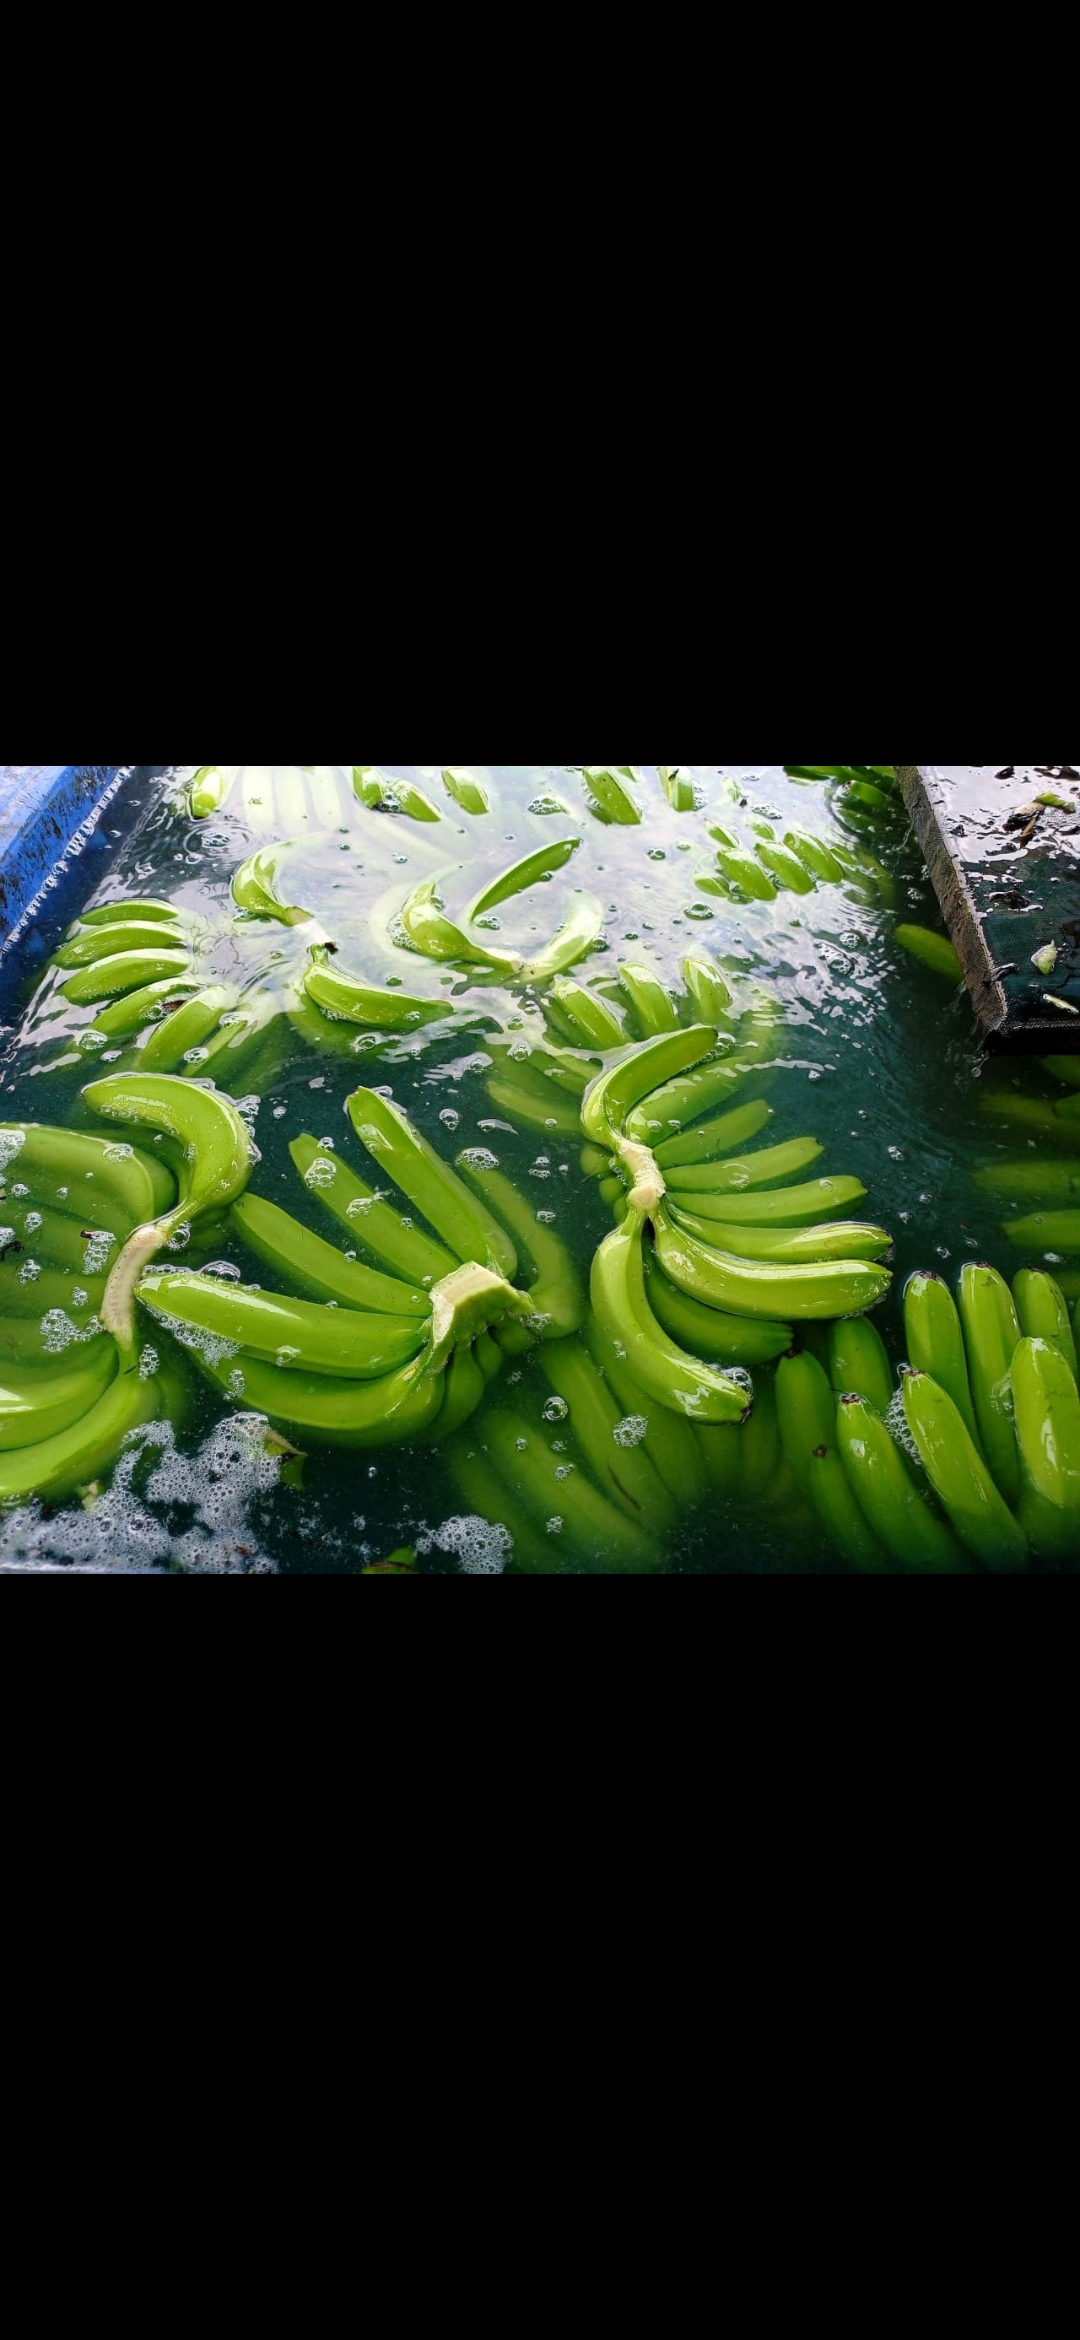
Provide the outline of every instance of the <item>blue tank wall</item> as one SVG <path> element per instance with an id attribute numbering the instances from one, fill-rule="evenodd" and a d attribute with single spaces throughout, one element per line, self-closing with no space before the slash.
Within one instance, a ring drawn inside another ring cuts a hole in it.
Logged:
<path id="1" fill-rule="evenodd" d="M 19 922 L 69 848 L 91 834 L 96 816 L 112 792 L 121 766 L 0 766 L 0 953 L 11 938 Z"/>

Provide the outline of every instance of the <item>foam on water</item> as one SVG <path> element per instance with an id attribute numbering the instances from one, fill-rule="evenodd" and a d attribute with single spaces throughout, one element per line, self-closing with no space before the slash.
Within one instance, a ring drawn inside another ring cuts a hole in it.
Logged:
<path id="1" fill-rule="evenodd" d="M 5 1570 L 37 1570 L 57 1565 L 91 1572 L 142 1573 L 166 1569 L 215 1574 L 275 1573 L 276 1563 L 266 1552 L 258 1511 L 278 1486 L 280 1458 L 268 1449 L 265 1417 L 233 1415 L 218 1423 L 193 1456 L 179 1453 L 172 1424 L 161 1420 L 130 1432 L 106 1492 L 80 1507 L 45 1518 L 36 1502 L 0 1519 L 0 1560 Z"/>
<path id="2" fill-rule="evenodd" d="M 508 1528 L 500 1523 L 491 1523 L 477 1515 L 457 1515 L 417 1537 L 416 1550 L 423 1556 L 435 1548 L 457 1559 L 461 1572 L 471 1574 L 501 1574 L 513 1554 L 513 1538 Z"/>

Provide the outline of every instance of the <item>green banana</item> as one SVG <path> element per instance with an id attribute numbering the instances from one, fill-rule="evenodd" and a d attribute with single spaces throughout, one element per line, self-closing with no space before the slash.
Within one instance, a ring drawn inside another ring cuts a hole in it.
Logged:
<path id="1" fill-rule="evenodd" d="M 441 1405 L 430 1429 L 424 1435 L 424 1443 L 437 1443 L 458 1433 L 482 1403 L 486 1389 L 486 1381 L 475 1354 L 475 1344 L 463 1342 L 456 1346 L 443 1376 L 443 1395 Z"/>
<path id="2" fill-rule="evenodd" d="M 716 1118 L 662 1141 L 654 1148 L 655 1156 L 667 1183 L 671 1183 L 669 1173 L 678 1167 L 710 1163 L 757 1136 L 772 1117 L 772 1109 L 760 1099 L 729 1109 Z"/>
<path id="3" fill-rule="evenodd" d="M 440 880 L 433 878 L 424 881 L 413 889 L 400 911 L 400 924 L 412 949 L 434 961 L 455 966 L 474 966 L 511 976 L 521 971 L 522 961 L 519 954 L 492 951 L 473 941 L 445 916 L 440 893 Z"/>
<path id="4" fill-rule="evenodd" d="M 479 1335 L 474 1344 L 474 1353 L 486 1385 L 490 1385 L 503 1371 L 505 1360 L 504 1353 L 489 1330 Z M 499 1329 L 505 1330 L 505 1325 Z"/>
<path id="5" fill-rule="evenodd" d="M 581 1034 L 581 1044 L 605 1050 L 625 1046 L 625 1032 L 622 1022 L 605 1000 L 575 981 L 564 977 L 556 980 L 552 987 L 552 998 L 570 1018 Z"/>
<path id="6" fill-rule="evenodd" d="M 438 807 L 414 784 L 384 774 L 375 767 L 353 767 L 354 792 L 361 803 L 376 809 L 382 806 L 421 821 L 437 823 L 442 817 Z"/>
<path id="7" fill-rule="evenodd" d="M 74 973 L 61 986 L 62 995 L 73 1005 L 93 1005 L 112 1000 L 125 993 L 184 976 L 189 970 L 190 962 L 187 950 L 161 947 L 134 950 L 103 959 Z"/>
<path id="8" fill-rule="evenodd" d="M 623 1418 L 619 1405 L 579 1336 L 545 1344 L 540 1354 L 540 1366 L 551 1387 L 569 1408 L 568 1428 L 574 1443 L 603 1493 L 614 1500 L 625 1514 L 648 1534 L 667 1535 L 676 1523 L 677 1510 L 641 1445 L 623 1446 L 617 1437 Z"/>
<path id="9" fill-rule="evenodd" d="M 0 1124 L 0 1175 L 10 1174 L 15 1163 L 14 1177 L 55 1181 L 69 1188 L 68 1206 L 73 1215 L 87 1209 L 98 1210 L 98 1197 L 106 1195 L 126 1213 L 130 1228 L 170 1208 L 177 1198 L 177 1184 L 166 1164 L 150 1151 L 103 1137 L 41 1124 L 10 1122 Z"/>
<path id="10" fill-rule="evenodd" d="M 694 1212 L 699 1217 L 716 1223 L 715 1240 L 721 1243 L 726 1226 L 774 1228 L 813 1226 L 866 1197 L 866 1189 L 857 1178 L 826 1177 L 767 1192 L 732 1193 L 720 1191 L 686 1190 L 673 1184 L 676 1178 L 684 1180 L 693 1173 L 684 1169 L 671 1173 L 672 1205 Z"/>
<path id="11" fill-rule="evenodd" d="M 106 1286 L 105 1277 L 72 1276 L 38 1266 L 31 1256 L 17 1268 L 12 1264 L 0 1266 L 0 1317 L 31 1318 L 39 1322 L 52 1311 L 64 1311 L 74 1318 L 97 1313 L 103 1303 Z M 85 1299 L 76 1300 L 75 1293 L 84 1293 Z"/>
<path id="12" fill-rule="evenodd" d="M 259 1259 L 308 1298 L 338 1301 L 343 1308 L 395 1315 L 416 1320 L 430 1317 L 431 1293 L 383 1274 L 341 1254 L 277 1206 L 248 1192 L 232 1205 L 229 1215 L 230 1227 Z"/>
<path id="13" fill-rule="evenodd" d="M 316 950 L 303 978 L 303 989 L 316 1006 L 331 1019 L 390 1032 L 444 1020 L 455 1012 L 448 1001 L 423 1000 L 396 989 L 381 989 L 365 984 L 330 965 L 324 947 Z"/>
<path id="14" fill-rule="evenodd" d="M 484 1428 L 492 1461 L 513 1497 L 520 1497 L 536 1520 L 560 1519 L 565 1523 L 558 1542 L 564 1538 L 572 1551 L 605 1569 L 651 1574 L 659 1564 L 654 1543 L 577 1469 L 561 1480 L 556 1474 L 567 1467 L 552 1453 L 532 1423 L 513 1411 L 500 1409 L 485 1416 Z"/>
<path id="15" fill-rule="evenodd" d="M 868 1402 L 880 1416 L 886 1415 L 893 1399 L 893 1376 L 885 1346 L 876 1327 L 868 1318 L 863 1317 L 835 1323 L 830 1329 L 829 1341 L 830 1375 L 832 1387 L 837 1396 L 853 1395 Z"/>
<path id="16" fill-rule="evenodd" d="M 107 1271 L 110 1256 L 119 1239 L 111 1229 L 91 1227 L 88 1221 L 52 1210 L 25 1214 L 21 1237 L 24 1250 L 50 1268 L 63 1270 L 77 1278 L 101 1275 Z"/>
<path id="17" fill-rule="evenodd" d="M 814 880 L 800 859 L 786 847 L 776 842 L 760 841 L 756 847 L 756 858 L 781 888 L 804 896 L 814 892 Z"/>
<path id="18" fill-rule="evenodd" d="M 511 1539 L 511 1559 L 516 1572 L 546 1574 L 557 1572 L 565 1565 L 561 1537 L 548 1536 L 535 1528 L 528 1511 L 514 1499 L 488 1458 L 467 1435 L 458 1434 L 443 1451 L 458 1491 L 472 1514 L 494 1527 L 504 1527 Z"/>
<path id="19" fill-rule="evenodd" d="M 466 923 L 470 925 L 494 911 L 498 906 L 549 879 L 557 872 L 566 867 L 580 847 L 582 839 L 575 837 L 548 843 L 524 857 L 481 890 L 466 912 Z"/>
<path id="20" fill-rule="evenodd" d="M 744 1068 L 736 1062 L 718 1059 L 700 1065 L 699 1069 L 661 1083 L 625 1119 L 625 1134 L 634 1142 L 651 1146 L 666 1133 L 678 1132 L 733 1094 L 743 1076 Z"/>
<path id="21" fill-rule="evenodd" d="M 739 846 L 727 847 L 722 846 L 717 855 L 717 862 L 722 876 L 729 884 L 738 888 L 750 898 L 765 901 L 774 901 L 777 897 L 777 888 L 767 873 L 750 853 Z"/>
<path id="22" fill-rule="evenodd" d="M 853 1571 L 862 1574 L 886 1574 L 890 1568 L 888 1556 L 857 1500 L 835 1444 L 836 1433 L 834 1421 L 830 1443 L 815 1450 L 811 1457 L 809 1477 L 810 1502 L 822 1527 L 839 1555 Z"/>
<path id="23" fill-rule="evenodd" d="M 954 984 L 963 981 L 963 970 L 957 953 L 948 938 L 918 925 L 900 923 L 894 930 L 895 940 L 911 955 L 916 957 L 935 973 Z"/>
<path id="24" fill-rule="evenodd" d="M 460 808 L 472 815 L 484 815 L 490 811 L 490 800 L 486 789 L 464 768 L 453 767 L 442 769 L 442 779 L 447 792 Z"/>
<path id="25" fill-rule="evenodd" d="M 816 1226 L 788 1228 L 750 1226 L 703 1211 L 683 1209 L 681 1204 L 702 1204 L 710 1199 L 684 1195 L 667 1198 L 672 1224 L 706 1244 L 721 1244 L 724 1250 L 742 1259 L 767 1261 L 778 1265 L 803 1265 L 835 1260 L 878 1260 L 892 1249 L 892 1238 L 887 1231 L 856 1221 L 829 1222 Z"/>
<path id="26" fill-rule="evenodd" d="M 91 1026 L 79 1036 L 79 1045 L 86 1049 L 104 1046 L 107 1040 L 127 1037 L 148 1023 L 156 1023 L 171 1005 L 181 1006 L 185 995 L 201 990 L 200 979 L 192 973 L 183 976 L 167 978 L 145 985 L 127 993 L 99 1011 Z"/>
<path id="27" fill-rule="evenodd" d="M 692 781 L 682 775 L 679 767 L 659 766 L 659 772 L 661 783 L 671 809 L 680 813 L 694 811 L 696 807 L 696 793 Z"/>
<path id="28" fill-rule="evenodd" d="M 632 1377 L 627 1363 L 616 1356 L 612 1343 L 605 1341 L 594 1315 L 589 1310 L 583 1330 L 589 1354 L 611 1390 L 625 1420 L 641 1417 L 646 1407 L 648 1427 L 641 1445 L 657 1476 L 680 1510 L 694 1507 L 705 1499 L 708 1487 L 695 1427 L 666 1407 L 650 1405 L 647 1395 Z"/>
<path id="29" fill-rule="evenodd" d="M 218 1027 L 222 1017 L 235 1005 L 236 993 L 232 986 L 210 985 L 189 1000 L 150 1032 L 141 1052 L 140 1072 L 176 1073 L 180 1071 L 190 1050 L 200 1050 Z"/>
<path id="30" fill-rule="evenodd" d="M 717 1038 L 714 1028 L 695 1025 L 683 1031 L 656 1038 L 626 1052 L 615 1065 L 602 1072 L 584 1093 L 581 1116 L 585 1135 L 597 1145 L 611 1145 L 612 1133 L 622 1130 L 633 1109 L 658 1086 L 683 1073 L 711 1054 Z"/>
<path id="31" fill-rule="evenodd" d="M 245 1356 L 241 1363 L 213 1363 L 196 1351 L 199 1367 L 227 1395 L 284 1426 L 294 1438 L 363 1449 L 401 1443 L 420 1438 L 431 1428 L 445 1398 L 443 1372 L 433 1370 L 428 1351 L 380 1381 L 365 1382 L 279 1368 Z"/>
<path id="32" fill-rule="evenodd" d="M 836 1401 L 828 1377 L 818 1359 L 805 1350 L 781 1357 L 776 1374 L 776 1398 L 781 1440 L 785 1458 L 797 1488 L 805 1501 L 810 1501 L 812 1464 L 815 1454 L 835 1443 Z"/>
<path id="33" fill-rule="evenodd" d="M 501 1226 L 514 1247 L 528 1290 L 531 1318 L 544 1319 L 543 1340 L 559 1340 L 581 1329 L 588 1307 L 576 1265 L 564 1241 L 539 1221 L 529 1203 L 522 1198 L 507 1177 L 470 1148 L 458 1155 L 454 1169 L 485 1207 L 490 1218 Z"/>
<path id="34" fill-rule="evenodd" d="M 784 845 L 801 863 L 811 877 L 826 883 L 842 883 L 845 872 L 836 856 L 821 840 L 797 828 L 793 828 L 785 833 Z"/>
<path id="35" fill-rule="evenodd" d="M 158 951 L 165 947 L 187 951 L 186 937 L 179 925 L 172 927 L 160 921 L 147 920 L 141 922 L 133 919 L 125 923 L 90 927 L 65 944 L 54 955 L 52 964 L 66 972 L 89 968 L 110 957 L 145 950 Z"/>
<path id="36" fill-rule="evenodd" d="M 641 807 L 625 783 L 632 775 L 632 768 L 584 767 L 581 772 L 587 798 L 591 798 L 611 822 L 621 825 L 639 825 L 642 818 Z"/>
<path id="37" fill-rule="evenodd" d="M 136 1360 L 122 1365 L 103 1395 L 67 1430 L 27 1447 L 0 1456 L 0 1505 L 25 1502 L 31 1498 L 56 1502 L 110 1470 L 127 1436 L 159 1413 L 163 1393 L 156 1378 L 144 1378 Z"/>
<path id="38" fill-rule="evenodd" d="M 161 899 L 144 898 L 136 900 L 127 899 L 99 906 L 80 913 L 80 926 L 111 926 L 127 924 L 133 917 L 143 921 L 175 922 L 184 916 L 173 904 Z"/>
<path id="39" fill-rule="evenodd" d="M 1077 1349 L 1066 1303 L 1059 1286 L 1051 1277 L 1039 1272 L 1021 1270 L 1013 1280 L 1013 1297 L 1021 1330 L 1025 1337 L 1047 1340 L 1057 1347 L 1064 1358 L 1074 1379 L 1078 1379 Z"/>
<path id="40" fill-rule="evenodd" d="M 1054 1251 L 1065 1253 L 1080 1253 L 1080 1207 L 1070 1210 L 1048 1211 L 1004 1223 L 1002 1231 L 1012 1243 L 1027 1250 Z"/>
<path id="41" fill-rule="evenodd" d="M 807 1137 L 760 1150 L 750 1155 L 725 1159 L 720 1162 L 664 1165 L 665 1182 L 672 1193 L 685 1192 L 689 1195 L 739 1193 L 754 1189 L 775 1186 L 795 1176 L 820 1157 L 825 1149 L 817 1139 Z M 697 1209 L 697 1199 L 686 1206 Z"/>
<path id="42" fill-rule="evenodd" d="M 18 1366 L 0 1363 L 0 1453 L 21 1450 L 60 1435 L 75 1426 L 98 1401 L 117 1371 L 118 1357 L 114 1342 L 94 1341 L 78 1353 L 78 1361 L 57 1358 L 50 1363 Z"/>
<path id="43" fill-rule="evenodd" d="M 221 810 L 227 801 L 237 777 L 238 767 L 203 767 L 198 770 L 189 786 L 189 807 L 193 819 L 204 819 Z"/>
<path id="44" fill-rule="evenodd" d="M 347 1228 L 353 1240 L 385 1269 L 411 1285 L 429 1286 L 453 1271 L 460 1261 L 443 1245 L 409 1223 L 373 1189 L 364 1184 L 341 1158 L 325 1150 L 308 1134 L 291 1143 L 289 1153 L 309 1192 Z"/>
<path id="45" fill-rule="evenodd" d="M 221 1094 L 167 1075 L 142 1074 L 109 1078 L 88 1085 L 82 1092 L 90 1108 L 104 1119 L 161 1130 L 185 1149 L 186 1163 L 180 1199 L 172 1210 L 135 1229 L 111 1272 L 102 1306 L 102 1322 L 125 1351 L 134 1339 L 134 1289 L 141 1272 L 181 1227 L 207 1212 L 224 1210 L 244 1190 L 253 1163 L 253 1140 L 235 1106 Z"/>
<path id="46" fill-rule="evenodd" d="M 700 953 L 688 955 L 681 961 L 681 973 L 694 1021 L 708 1025 L 722 1027 L 732 1014 L 734 1003 L 730 987 L 721 972 L 710 959 Z"/>
<path id="47" fill-rule="evenodd" d="M 1020 1468 L 1011 1404 L 1010 1375 L 1013 1355 L 1021 1337 L 1019 1323 L 1008 1287 L 992 1267 L 966 1262 L 958 1283 L 958 1303 L 980 1445 L 1000 1492 L 1011 1507 L 1019 1500 Z"/>
<path id="48" fill-rule="evenodd" d="M 580 1133 L 579 1118 L 565 1098 L 555 1095 L 542 1101 L 516 1081 L 489 1078 L 486 1085 L 487 1095 L 493 1105 L 514 1122 L 544 1136 L 553 1134 L 572 1139 Z"/>
<path id="49" fill-rule="evenodd" d="M 979 1437 L 969 1378 L 963 1332 L 958 1311 L 946 1284 L 935 1274 L 917 1273 L 910 1278 L 904 1292 L 904 1325 L 908 1359 L 913 1368 L 929 1375 L 947 1393 L 958 1410 L 973 1443 L 978 1447 Z"/>
<path id="50" fill-rule="evenodd" d="M 1040 1060 L 1043 1068 L 1065 1085 L 1075 1089 L 1080 1088 L 1080 1056 L 1063 1056 L 1051 1055 Z"/>
<path id="51" fill-rule="evenodd" d="M 1010 1200 L 1027 1199 L 1039 1208 L 1074 1207 L 1080 1194 L 1080 1158 L 1066 1158 L 1060 1162 L 1048 1161 L 1036 1154 L 1033 1158 L 990 1164 L 975 1173 L 975 1186 Z"/>
<path id="52" fill-rule="evenodd" d="M 690 1433 L 696 1444 L 707 1484 L 707 1491 L 726 1503 L 739 1503 L 742 1495 L 747 1425 L 694 1425 Z"/>
<path id="53" fill-rule="evenodd" d="M 382 1378 L 416 1356 L 428 1338 L 431 1323 L 397 1314 L 378 1315 L 297 1300 L 185 1271 L 151 1270 L 140 1279 L 137 1296 L 150 1313 L 167 1322 L 173 1320 L 236 1347 L 265 1362 L 300 1371 L 368 1381 Z"/>
<path id="54" fill-rule="evenodd" d="M 55 1318 L 35 1312 L 33 1318 L 0 1317 L 0 1359 L 4 1369 L 51 1368 L 70 1346 L 78 1344 L 81 1354 L 88 1355 L 91 1348 L 102 1358 L 115 1358 L 115 1344 L 102 1331 L 96 1320 L 81 1329 L 72 1322 L 65 1310 L 62 1324 Z"/>
<path id="55" fill-rule="evenodd" d="M 396 1183 L 423 1214 L 459 1262 L 473 1261 L 510 1280 L 517 1271 L 517 1256 L 512 1242 L 482 1201 L 469 1190 L 413 1126 L 399 1107 L 370 1089 L 360 1088 L 347 1100 L 346 1111 L 358 1137 L 376 1163 L 390 1172 Z"/>
<path id="56" fill-rule="evenodd" d="M 678 1029 L 678 1018 L 674 1004 L 659 979 L 646 964 L 633 962 L 621 962 L 619 966 L 619 980 L 632 1008 L 643 1037 L 649 1038 Z"/>
<path id="57" fill-rule="evenodd" d="M 790 1349 L 793 1336 L 791 1325 L 730 1315 L 703 1304 L 669 1282 L 649 1252 L 645 1252 L 646 1291 L 651 1309 L 664 1330 L 692 1355 L 701 1355 L 706 1361 L 726 1367 L 750 1367 L 772 1361 Z"/>
<path id="58" fill-rule="evenodd" d="M 315 924 L 310 913 L 301 907 L 284 903 L 277 892 L 282 849 L 279 844 L 258 851 L 234 874 L 231 887 L 232 897 L 239 911 L 253 919 L 271 919 L 288 927 Z"/>
<path id="59" fill-rule="evenodd" d="M 861 1314 L 883 1297 L 892 1283 L 889 1271 L 856 1260 L 797 1266 L 752 1263 L 702 1243 L 674 1225 L 661 1206 L 653 1219 L 657 1260 L 670 1281 L 694 1298 L 731 1314 L 798 1321 Z"/>
<path id="60" fill-rule="evenodd" d="M 1012 1365 L 1012 1382 L 1023 1483 L 1019 1515 L 1034 1548 L 1047 1558 L 1080 1563 L 1080 1400 L 1073 1372 L 1054 1341 L 1024 1337 L 1017 1346 Z"/>
<path id="61" fill-rule="evenodd" d="M 645 1285 L 642 1250 L 643 1212 L 631 1206 L 623 1225 L 609 1235 L 594 1257 L 591 1282 L 592 1302 L 605 1343 L 610 1343 L 616 1355 L 623 1351 L 634 1378 L 652 1399 L 693 1421 L 741 1421 L 749 1408 L 745 1389 L 707 1364 L 685 1352 L 665 1332 L 650 1308 Z"/>
<path id="62" fill-rule="evenodd" d="M 975 1557 L 994 1570 L 1017 1570 L 1026 1567 L 1028 1552 L 1026 1537 L 1011 1514 L 951 1398 L 926 1373 L 910 1372 L 903 1379 L 903 1403 L 906 1420 L 931 1484 L 958 1535 Z"/>
<path id="63" fill-rule="evenodd" d="M 851 1490 L 874 1536 L 893 1560 L 918 1573 L 957 1574 L 970 1572 L 971 1564 L 967 1551 L 949 1526 L 933 1514 L 910 1476 L 873 1402 L 865 1394 L 840 1396 L 836 1411 L 836 1441 Z"/>
<path id="64" fill-rule="evenodd" d="M 535 985 L 540 985 L 564 973 L 591 954 L 603 931 L 603 908 L 597 899 L 589 898 L 573 911 L 546 946 L 529 960 L 522 970 L 523 978 Z"/>

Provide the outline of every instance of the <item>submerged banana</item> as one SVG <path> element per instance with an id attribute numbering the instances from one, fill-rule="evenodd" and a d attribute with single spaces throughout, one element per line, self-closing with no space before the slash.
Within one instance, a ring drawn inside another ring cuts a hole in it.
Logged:
<path id="1" fill-rule="evenodd" d="M 697 1300 L 735 1315 L 799 1321 L 857 1315 L 875 1305 L 890 1288 L 890 1272 L 857 1260 L 791 1266 L 747 1261 L 731 1253 L 703 1243 L 675 1225 L 661 1206 L 653 1218 L 657 1260 L 669 1280 Z"/>
<path id="2" fill-rule="evenodd" d="M 354 1130 L 375 1162 L 386 1169 L 460 1262 L 474 1261 L 509 1279 L 517 1272 L 517 1258 L 513 1243 L 482 1201 L 469 1191 L 395 1104 L 370 1089 L 360 1088 L 347 1100 L 346 1109 Z"/>
<path id="3" fill-rule="evenodd" d="M 151 1222 L 137 1227 L 111 1271 L 102 1306 L 102 1322 L 125 1350 L 134 1339 L 134 1290 L 141 1272 L 181 1226 L 205 1213 L 226 1208 L 245 1188 L 253 1163 L 253 1142 L 246 1125 L 229 1098 L 172 1076 L 147 1074 L 109 1078 L 91 1084 L 82 1091 L 91 1109 L 107 1119 L 164 1132 L 183 1149 L 185 1165 L 179 1202 Z"/>
<path id="4" fill-rule="evenodd" d="M 631 1205 L 625 1221 L 601 1245 L 592 1264 L 591 1300 L 605 1342 L 624 1354 L 636 1381 L 657 1402 L 695 1421 L 740 1422 L 749 1410 L 746 1390 L 707 1364 L 683 1351 L 664 1329 L 650 1308 L 645 1285 L 642 1252 L 644 1213 Z"/>
<path id="5" fill-rule="evenodd" d="M 1077 1565 L 1080 1561 L 1080 1401 L 1075 1378 L 1058 1345 L 1037 1337 L 1024 1337 L 1013 1355 L 1011 1375 L 1022 1476 L 1019 1515 L 1034 1548 L 1046 1557 Z"/>
<path id="6" fill-rule="evenodd" d="M 949 1525 L 933 1514 L 915 1484 L 874 1405 L 866 1395 L 847 1394 L 838 1399 L 836 1433 L 840 1456 L 854 1495 L 874 1536 L 893 1560 L 917 1572 L 956 1574 L 970 1571 L 971 1562 L 967 1552 Z"/>
<path id="7" fill-rule="evenodd" d="M 926 1373 L 914 1371 L 904 1376 L 903 1404 L 906 1420 L 931 1484 L 960 1539 L 975 1556 L 991 1569 L 1014 1570 L 1025 1568 L 1029 1554 L 1026 1537 L 1009 1510 L 951 1398 Z"/>

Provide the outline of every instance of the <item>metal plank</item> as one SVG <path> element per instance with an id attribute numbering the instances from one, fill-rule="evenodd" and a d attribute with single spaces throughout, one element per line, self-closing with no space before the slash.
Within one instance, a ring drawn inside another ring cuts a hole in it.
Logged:
<path id="1" fill-rule="evenodd" d="M 979 1028 L 990 1050 L 1038 1055 L 1080 1052 L 1080 766 L 897 767 L 906 804 L 924 853 L 950 935 L 960 958 Z M 1049 975 L 1034 966 L 1034 953 L 1054 946 L 1058 961 Z M 1060 798 L 1060 805 L 1038 803 L 1045 796 Z"/>

